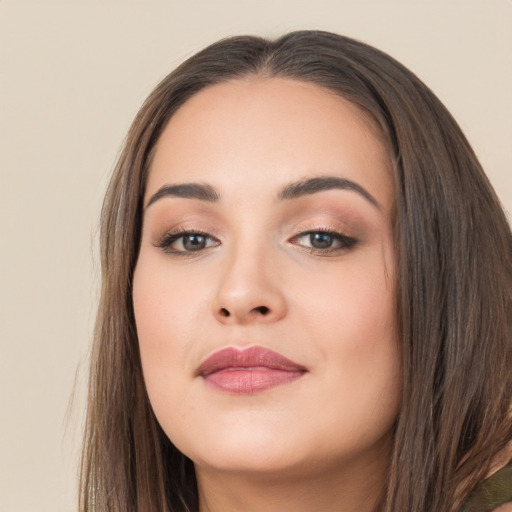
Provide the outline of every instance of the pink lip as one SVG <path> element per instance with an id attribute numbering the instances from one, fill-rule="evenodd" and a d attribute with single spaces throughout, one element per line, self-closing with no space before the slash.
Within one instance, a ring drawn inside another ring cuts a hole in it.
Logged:
<path id="1" fill-rule="evenodd" d="M 306 368 L 269 349 L 257 346 L 253 346 L 242 350 L 232 347 L 225 348 L 213 354 L 203 362 L 197 370 L 196 375 L 203 377 L 208 385 L 222 391 L 237 394 L 251 394 L 289 383 L 300 378 L 307 372 Z"/>

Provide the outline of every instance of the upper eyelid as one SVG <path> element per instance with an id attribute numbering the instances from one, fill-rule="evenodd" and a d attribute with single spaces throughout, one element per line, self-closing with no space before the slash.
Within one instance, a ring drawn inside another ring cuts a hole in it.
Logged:
<path id="1" fill-rule="evenodd" d="M 162 239 L 166 237 L 187 235 L 188 234 L 198 234 L 218 239 L 220 235 L 214 235 L 213 232 L 221 233 L 221 230 L 213 228 L 209 226 L 203 228 L 199 227 L 192 222 L 182 222 L 184 223 L 177 222 L 166 226 L 165 228 L 156 226 L 152 229 L 150 229 L 148 235 L 155 239 Z"/>
<path id="2" fill-rule="evenodd" d="M 315 232 L 326 232 L 345 237 L 356 238 L 360 228 L 353 225 L 352 221 L 347 222 L 347 218 L 321 211 L 314 215 L 308 213 L 307 217 L 297 218 L 295 213 L 289 219 L 283 218 L 273 229 L 279 237 L 283 236 L 289 240 L 303 234 Z M 148 233 L 154 245 L 166 238 L 193 233 L 197 233 L 219 241 L 225 240 L 229 238 L 230 227 L 222 221 L 204 217 L 195 212 L 190 218 L 188 214 L 180 215 L 173 220 L 169 218 L 170 223 L 166 222 L 167 226 L 161 224 L 159 228 L 157 223 Z"/>
<path id="3" fill-rule="evenodd" d="M 206 231 L 195 229 L 178 229 L 174 230 L 165 231 L 159 238 L 158 236 L 152 245 L 160 246 L 167 241 L 175 241 L 179 239 L 188 235 L 200 235 L 211 239 L 217 242 L 220 242 L 219 238 L 214 236 L 210 233 Z"/>
<path id="4" fill-rule="evenodd" d="M 295 228 L 296 234 L 294 237 L 304 234 L 317 233 L 317 232 L 328 233 L 345 237 L 350 238 L 354 238 L 353 230 L 347 227 L 343 226 L 337 226 L 325 223 L 319 223 L 311 225 L 305 224 L 300 225 Z"/>
<path id="5" fill-rule="evenodd" d="M 358 239 L 333 229 L 319 228 L 313 229 L 303 230 L 288 238 L 287 242 L 300 247 L 310 253 L 319 255 L 338 254 L 351 249 L 359 243 Z M 198 256 L 205 251 L 221 245 L 222 242 L 216 237 L 207 232 L 195 229 L 178 229 L 178 230 L 167 232 L 153 245 L 170 255 L 183 256 Z M 294 243 L 293 241 L 315 233 L 323 233 L 331 235 L 341 243 L 342 247 L 315 248 L 306 246 L 302 244 Z M 180 239 L 188 235 L 194 235 L 194 234 L 206 237 L 215 242 L 213 245 L 204 247 L 195 251 L 180 250 L 171 248 L 171 245 Z"/>
<path id="6" fill-rule="evenodd" d="M 339 239 L 352 240 L 357 241 L 357 239 L 353 236 L 338 230 L 326 229 L 309 229 L 311 230 L 302 231 L 291 237 L 290 240 L 296 239 L 305 236 L 317 233 L 329 234 Z"/>
<path id="7" fill-rule="evenodd" d="M 312 230 L 298 234 L 290 239 L 290 243 L 298 246 L 307 252 L 319 256 L 328 256 L 337 255 L 353 249 L 360 244 L 357 238 L 337 232 L 322 230 Z M 311 246 L 291 242 L 297 240 L 303 237 L 316 233 L 322 233 L 332 235 L 340 245 L 339 247 L 316 248 Z"/>
<path id="8" fill-rule="evenodd" d="M 292 230 L 293 232 L 291 238 L 312 233 L 328 233 L 345 237 L 353 237 L 353 236 L 348 229 L 325 225 L 318 225 L 314 226 L 299 226 Z M 174 236 L 178 238 L 182 236 L 193 234 L 197 234 L 209 237 L 219 241 L 223 234 L 212 234 L 212 231 L 218 231 L 210 228 L 205 229 L 185 226 L 186 227 L 178 227 L 165 230 L 162 235 L 155 237 L 159 239 L 169 238 Z"/>
<path id="9" fill-rule="evenodd" d="M 208 250 L 220 245 L 220 241 L 208 233 L 204 233 L 197 230 L 179 230 L 172 232 L 167 232 L 161 237 L 152 243 L 154 247 L 171 256 L 182 257 L 191 257 L 198 256 Z M 176 248 L 172 248 L 172 245 L 187 235 L 195 235 L 193 234 L 199 235 L 214 241 L 214 244 L 195 250 L 190 251 L 188 250 L 181 250 Z"/>

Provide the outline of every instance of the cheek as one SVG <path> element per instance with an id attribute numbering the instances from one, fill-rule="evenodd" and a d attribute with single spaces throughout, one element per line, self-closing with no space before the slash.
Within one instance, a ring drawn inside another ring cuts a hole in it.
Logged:
<path id="1" fill-rule="evenodd" d="M 141 255 L 134 274 L 133 285 L 133 304 L 142 365 L 145 381 L 152 404 L 155 399 L 160 400 L 171 382 L 181 373 L 176 370 L 183 370 L 181 362 L 190 347 L 182 340 L 192 338 L 190 332 L 196 324 L 192 307 L 193 303 L 190 294 L 179 294 L 181 284 L 178 279 L 170 279 L 165 274 L 165 269 Z"/>
<path id="2" fill-rule="evenodd" d="M 179 273 L 169 273 L 169 269 L 142 253 L 135 270 L 133 284 L 133 302 L 142 368 L 146 388 L 151 405 L 160 424 L 169 436 L 180 429 L 186 432 L 194 427 L 195 403 L 192 395 L 194 390 L 191 386 L 194 371 L 193 364 L 193 340 L 198 337 L 197 306 L 199 298 L 192 293 L 182 293 L 187 289 L 187 285 Z"/>
<path id="3" fill-rule="evenodd" d="M 184 331 L 191 332 L 197 325 L 197 307 L 201 302 L 201 297 L 192 289 L 193 285 L 183 277 L 184 273 L 172 272 L 156 258 L 149 258 L 142 253 L 135 270 L 133 281 L 133 303 L 139 341 L 142 349 L 163 350 L 173 345 L 172 340 L 182 338 Z"/>
<path id="4" fill-rule="evenodd" d="M 401 357 L 396 325 L 395 293 L 394 278 L 384 268 L 381 260 L 380 264 L 347 266 L 343 271 L 323 275 L 319 272 L 306 293 L 301 293 L 295 306 L 300 310 L 304 327 L 309 339 L 316 340 L 323 364 L 320 371 L 325 373 L 328 396 L 342 396 L 343 407 L 333 413 L 333 422 L 362 425 L 368 421 L 376 423 L 375 427 L 384 429 L 393 422 L 398 411 L 401 387 Z"/>
<path id="5" fill-rule="evenodd" d="M 388 271 L 382 260 L 370 258 L 366 260 L 355 260 L 328 272 L 318 272 L 309 280 L 310 284 L 306 290 L 299 282 L 295 307 L 299 310 L 312 331 L 322 332 L 326 340 L 338 340 L 331 349 L 349 348 L 367 350 L 377 344 L 383 346 L 396 339 L 395 283 L 393 274 Z"/>

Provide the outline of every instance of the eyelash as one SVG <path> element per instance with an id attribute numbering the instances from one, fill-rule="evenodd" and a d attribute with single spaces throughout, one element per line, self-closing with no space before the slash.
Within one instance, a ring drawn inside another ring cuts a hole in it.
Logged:
<path id="1" fill-rule="evenodd" d="M 290 243 L 300 246 L 304 250 L 312 254 L 327 256 L 334 255 L 347 251 L 354 247 L 359 242 L 354 238 L 343 234 L 331 229 L 315 229 L 301 232 L 289 239 Z M 220 241 L 206 232 L 199 230 L 179 230 L 166 233 L 155 246 L 164 252 L 173 256 L 184 257 L 197 255 L 210 248 L 220 245 Z M 181 250 L 173 248 L 172 245 L 179 240 L 189 236 L 204 237 L 207 243 L 213 241 L 213 243 L 204 247 L 194 250 Z M 299 239 L 309 236 L 312 243 L 312 235 L 331 236 L 333 243 L 337 243 L 339 247 L 329 247 L 321 248 L 303 245 L 298 243 Z"/>
<path id="2" fill-rule="evenodd" d="M 305 231 L 296 235 L 290 239 L 291 243 L 294 243 L 302 238 L 309 236 L 311 241 L 311 235 L 319 235 L 332 237 L 333 243 L 337 243 L 338 247 L 317 248 L 310 246 L 311 247 L 300 245 L 303 249 L 312 254 L 322 255 L 324 256 L 335 255 L 349 250 L 355 246 L 358 242 L 355 238 L 349 236 L 331 229 L 323 229 L 319 228 L 319 229 Z"/>
<path id="3" fill-rule="evenodd" d="M 209 233 L 199 230 L 179 230 L 166 233 L 155 246 L 164 252 L 172 255 L 181 256 L 192 256 L 200 253 L 209 248 L 220 244 L 219 240 L 213 237 Z M 203 237 L 207 240 L 213 241 L 216 243 L 200 249 L 189 251 L 172 248 L 172 244 L 173 244 L 180 239 L 183 239 L 188 236 L 196 236 Z"/>

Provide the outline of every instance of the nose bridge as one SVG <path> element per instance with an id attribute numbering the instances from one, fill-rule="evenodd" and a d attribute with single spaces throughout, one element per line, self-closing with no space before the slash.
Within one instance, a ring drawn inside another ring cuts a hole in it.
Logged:
<path id="1" fill-rule="evenodd" d="M 286 311 L 286 304 L 278 277 L 277 262 L 270 248 L 253 237 L 250 241 L 233 245 L 226 255 L 219 278 L 216 298 L 213 305 L 215 316 L 224 323 L 248 323 L 254 321 L 275 321 L 283 317 Z"/>

